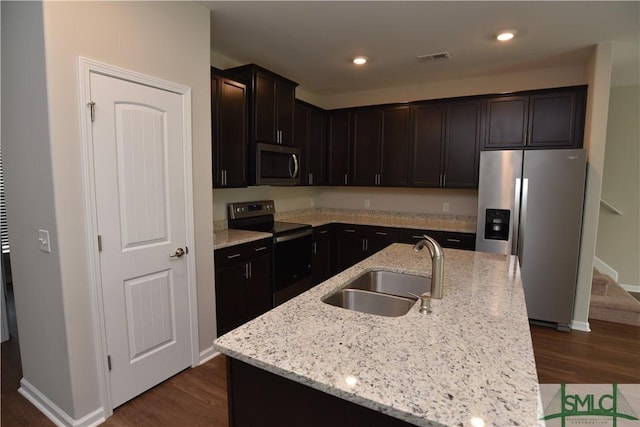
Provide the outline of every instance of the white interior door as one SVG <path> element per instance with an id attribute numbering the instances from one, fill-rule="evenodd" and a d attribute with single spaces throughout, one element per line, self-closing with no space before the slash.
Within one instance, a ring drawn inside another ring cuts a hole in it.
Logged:
<path id="1" fill-rule="evenodd" d="M 187 266 L 184 157 L 183 122 L 182 99 L 179 94 L 91 72 L 90 77 L 91 100 L 95 103 L 94 121 L 92 125 L 97 219 L 101 244 L 100 268 L 107 348 L 110 361 L 110 389 L 114 408 L 191 365 L 191 348 L 188 270 Z"/>

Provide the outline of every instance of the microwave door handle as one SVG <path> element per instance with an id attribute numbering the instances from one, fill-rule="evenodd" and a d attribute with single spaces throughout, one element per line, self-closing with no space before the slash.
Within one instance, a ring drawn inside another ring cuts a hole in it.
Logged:
<path id="1" fill-rule="evenodd" d="M 299 166 L 298 161 L 296 154 L 292 153 L 291 156 L 292 156 L 291 159 L 293 160 L 294 168 L 293 172 L 291 172 L 291 160 L 289 163 L 289 167 L 290 177 L 292 178 L 296 178 L 298 174 L 299 170 Z"/>

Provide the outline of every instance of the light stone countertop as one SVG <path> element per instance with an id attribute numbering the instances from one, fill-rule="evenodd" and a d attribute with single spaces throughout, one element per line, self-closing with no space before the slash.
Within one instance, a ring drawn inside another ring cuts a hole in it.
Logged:
<path id="1" fill-rule="evenodd" d="M 316 227 L 332 223 L 340 223 L 390 227 L 424 229 L 458 232 L 475 233 L 476 229 L 475 217 L 467 217 L 375 211 L 369 210 L 356 210 L 313 208 L 276 214 L 276 220 L 310 225 Z M 267 237 L 271 237 L 271 233 L 263 233 L 239 230 L 228 230 L 226 220 L 214 221 L 214 250 L 233 245 L 245 243 Z"/>
<path id="2" fill-rule="evenodd" d="M 394 244 L 354 266 L 216 340 L 214 345 L 217 350 L 234 358 L 338 397 L 417 425 L 471 426 L 474 418 L 481 418 L 486 426 L 537 426 L 540 414 L 539 389 L 522 285 L 516 258 L 511 256 L 449 249 L 445 249 L 444 298 L 432 301 L 432 314 L 418 314 L 419 302 L 405 315 L 400 317 L 382 317 L 339 308 L 324 303 L 320 300 L 367 270 L 382 269 L 426 276 L 430 275 L 431 265 L 427 251 L 414 252 L 411 245 Z M 356 385 L 348 385 L 346 377 L 356 378 Z"/>
<path id="3" fill-rule="evenodd" d="M 315 227 L 331 223 L 346 223 L 350 224 L 423 229 L 458 232 L 476 233 L 476 217 L 446 215 L 368 210 L 358 210 L 323 208 L 312 208 L 301 210 L 276 213 L 276 220 L 308 224 Z"/>
<path id="4" fill-rule="evenodd" d="M 272 237 L 271 233 L 241 230 L 231 229 L 225 229 L 223 230 L 218 230 L 214 232 L 214 250 L 226 247 Z"/>

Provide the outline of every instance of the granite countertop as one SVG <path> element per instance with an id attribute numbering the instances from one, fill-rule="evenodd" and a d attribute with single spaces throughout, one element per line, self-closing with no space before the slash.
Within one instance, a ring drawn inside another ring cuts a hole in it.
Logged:
<path id="1" fill-rule="evenodd" d="M 475 217 L 448 216 L 440 215 L 419 214 L 362 210 L 324 209 L 310 209 L 312 210 L 288 212 L 276 215 L 279 220 L 297 223 L 309 224 L 315 227 L 331 223 L 346 223 L 350 224 L 406 228 L 426 229 L 457 232 L 476 233 Z"/>
<path id="2" fill-rule="evenodd" d="M 272 234 L 271 233 L 231 229 L 224 229 L 222 230 L 218 230 L 214 232 L 214 250 L 226 247 L 240 244 L 258 240 L 265 238 L 271 238 Z"/>
<path id="3" fill-rule="evenodd" d="M 239 360 L 330 394 L 417 425 L 467 426 L 481 418 L 486 426 L 537 425 L 540 412 L 538 383 L 523 290 L 516 258 L 511 256 L 449 249 L 445 249 L 444 299 L 432 301 L 432 314 L 418 314 L 419 302 L 405 315 L 400 317 L 382 317 L 339 308 L 324 303 L 320 300 L 367 270 L 382 269 L 426 276 L 430 275 L 431 265 L 427 253 L 414 252 L 411 245 L 393 244 L 354 266 L 216 340 L 214 345 L 217 350 Z"/>
<path id="4" fill-rule="evenodd" d="M 476 233 L 476 223 L 474 217 L 447 216 L 423 214 L 416 214 L 396 212 L 366 211 L 338 209 L 304 209 L 306 210 L 293 211 L 276 214 L 276 220 L 310 225 L 316 227 L 332 223 L 345 223 L 349 224 L 422 229 L 472 233 Z M 271 237 L 271 233 L 265 233 L 227 229 L 227 220 L 214 221 L 214 250 L 233 245 L 245 243 L 267 237 Z"/>

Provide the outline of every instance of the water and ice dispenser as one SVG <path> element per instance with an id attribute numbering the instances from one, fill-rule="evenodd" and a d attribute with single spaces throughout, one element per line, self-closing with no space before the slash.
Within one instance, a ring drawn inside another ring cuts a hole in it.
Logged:
<path id="1" fill-rule="evenodd" d="M 486 209 L 486 213 L 485 232 L 484 237 L 485 239 L 500 240 L 509 240 L 510 216 L 510 210 L 498 209 Z"/>

